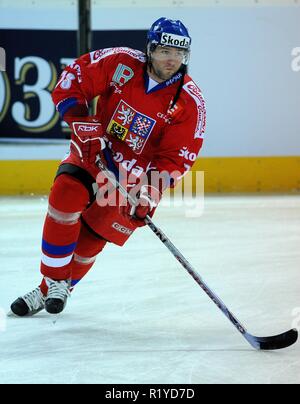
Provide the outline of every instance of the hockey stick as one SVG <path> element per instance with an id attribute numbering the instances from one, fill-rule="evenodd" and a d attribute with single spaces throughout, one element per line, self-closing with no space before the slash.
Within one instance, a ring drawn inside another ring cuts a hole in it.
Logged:
<path id="1" fill-rule="evenodd" d="M 153 232 L 193 278 L 197 283 L 237 329 L 251 345 L 253 347 L 258 350 L 276 350 L 286 348 L 294 344 L 298 338 L 298 332 L 296 329 L 292 329 L 282 334 L 268 337 L 259 337 L 251 335 L 220 299 L 207 285 L 184 256 L 180 252 L 163 232 L 157 227 L 148 215 L 144 221 Z M 108 169 L 99 158 L 97 162 L 98 167 L 120 192 L 124 196 L 126 197 L 131 204 L 136 205 L 136 201 L 134 199 L 127 191 L 117 180 L 114 174 L 110 171 Z"/>

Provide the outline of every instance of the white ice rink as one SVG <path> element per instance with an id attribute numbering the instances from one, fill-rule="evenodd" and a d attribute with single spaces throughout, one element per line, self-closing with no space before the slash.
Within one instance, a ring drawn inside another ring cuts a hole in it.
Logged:
<path id="1" fill-rule="evenodd" d="M 33 318 L 17 319 L 2 316 L 14 299 L 37 286 L 39 279 L 39 261 L 42 226 L 47 204 L 46 198 L 0 198 L 0 383 L 196 383 L 300 383 L 300 342 L 285 350 L 273 352 L 257 352 L 249 345 L 149 229 L 145 228 L 135 233 L 124 248 L 109 245 L 99 257 L 94 268 L 75 290 L 65 310 L 54 326 L 49 315 L 43 312 Z M 221 298 L 252 334 L 261 336 L 276 334 L 300 325 L 300 196 L 244 197 L 206 197 L 204 214 L 200 217 L 185 217 L 180 208 L 159 208 L 154 220 L 190 261 L 207 283 Z"/>

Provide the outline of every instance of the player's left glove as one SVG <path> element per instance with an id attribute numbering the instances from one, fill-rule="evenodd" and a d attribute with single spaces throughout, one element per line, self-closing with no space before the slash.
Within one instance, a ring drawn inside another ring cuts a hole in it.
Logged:
<path id="1" fill-rule="evenodd" d="M 129 205 L 129 216 L 140 221 L 144 221 L 147 215 L 152 216 L 161 198 L 161 194 L 158 189 L 150 185 L 143 185 L 137 195 L 137 202 L 135 206 Z"/>
<path id="2" fill-rule="evenodd" d="M 82 162 L 86 163 L 91 164 L 95 163 L 97 155 L 106 147 L 106 143 L 103 137 L 103 131 L 101 123 L 95 119 L 91 117 L 83 117 L 76 121 L 73 121 L 70 126 L 72 130 L 71 141 L 71 152 L 79 156 Z"/>

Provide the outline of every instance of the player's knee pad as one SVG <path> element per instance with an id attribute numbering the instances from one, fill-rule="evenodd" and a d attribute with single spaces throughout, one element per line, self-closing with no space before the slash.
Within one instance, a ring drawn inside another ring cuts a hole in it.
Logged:
<path id="1" fill-rule="evenodd" d="M 49 200 L 49 204 L 51 207 L 50 216 L 52 212 L 52 216 L 56 217 L 62 212 L 66 214 L 76 214 L 80 213 L 85 209 L 89 202 L 89 193 L 83 184 L 77 179 L 67 174 L 62 174 L 56 178 L 50 193 Z M 62 216 L 59 220 L 73 220 L 73 218 L 71 217 Z"/>

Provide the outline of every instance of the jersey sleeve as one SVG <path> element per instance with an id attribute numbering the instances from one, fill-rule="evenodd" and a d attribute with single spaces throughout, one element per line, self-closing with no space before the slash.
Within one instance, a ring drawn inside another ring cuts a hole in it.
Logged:
<path id="1" fill-rule="evenodd" d="M 77 59 L 63 71 L 57 84 L 52 94 L 52 98 L 61 117 L 72 108 L 85 106 L 86 111 L 89 103 L 97 96 L 103 95 L 110 89 L 109 85 L 112 79 L 114 68 L 124 53 L 126 52 L 127 48 L 107 48 L 86 54 Z"/>
<path id="2" fill-rule="evenodd" d="M 181 115 L 180 119 L 167 127 L 163 134 L 158 148 L 159 152 L 155 156 L 154 164 L 159 172 L 166 172 L 169 176 L 170 181 L 169 186 L 174 187 L 179 180 L 191 169 L 199 153 L 202 146 L 206 123 L 206 107 L 202 94 L 196 85 L 192 82 L 186 84 L 182 89 L 189 93 L 188 103 L 184 106 L 184 111 Z"/>
<path id="3" fill-rule="evenodd" d="M 88 103 L 96 96 L 96 86 L 100 93 L 105 89 L 107 72 L 106 74 L 104 63 L 93 63 L 92 54 L 90 53 L 84 55 L 77 59 L 71 64 L 64 69 L 56 86 L 52 94 L 52 98 L 57 110 L 58 110 L 62 119 L 66 112 L 75 107 L 82 106 L 88 107 Z M 98 78 L 100 82 L 95 85 L 95 78 L 100 69 L 101 71 Z"/>

